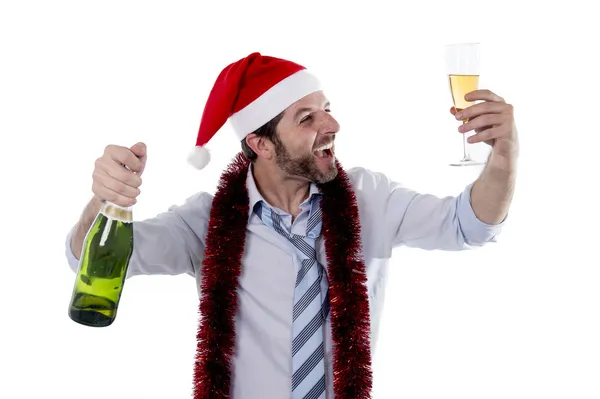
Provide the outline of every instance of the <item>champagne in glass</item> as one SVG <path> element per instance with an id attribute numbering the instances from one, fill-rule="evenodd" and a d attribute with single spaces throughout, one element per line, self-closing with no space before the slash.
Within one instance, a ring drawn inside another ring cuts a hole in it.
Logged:
<path id="1" fill-rule="evenodd" d="M 69 308 L 69 316 L 73 321 L 87 326 L 98 327 L 104 327 L 110 325 L 115 319 L 128 267 L 129 261 L 133 251 L 133 230 L 132 211 L 131 207 L 124 208 L 109 202 L 105 202 L 88 232 L 85 238 L 82 250 L 78 272 L 76 278 Z"/>
<path id="2" fill-rule="evenodd" d="M 479 75 L 464 75 L 450 74 L 449 77 L 450 88 L 454 105 L 458 112 L 474 104 L 473 102 L 469 102 L 464 99 L 465 94 L 478 89 L 479 81 Z"/>
<path id="3" fill-rule="evenodd" d="M 456 44 L 447 45 L 445 49 L 446 63 L 446 70 L 448 75 L 450 91 L 454 106 L 458 112 L 476 103 L 466 101 L 464 97 L 468 93 L 478 89 L 479 85 L 480 57 L 479 43 L 460 43 Z M 462 134 L 463 138 L 463 155 L 462 160 L 449 164 L 453 166 L 482 165 L 484 162 L 478 162 L 473 160 L 470 155 L 467 140 L 467 134 Z M 468 120 L 462 120 L 463 125 Z"/>

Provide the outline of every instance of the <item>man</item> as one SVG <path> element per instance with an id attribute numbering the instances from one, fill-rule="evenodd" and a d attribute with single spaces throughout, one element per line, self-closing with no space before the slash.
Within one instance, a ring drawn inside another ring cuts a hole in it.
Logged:
<path id="1" fill-rule="evenodd" d="M 305 68 L 293 62 L 255 53 L 227 66 L 218 77 L 205 106 L 191 163 L 201 170 L 210 160 L 205 145 L 228 119 L 242 143 L 242 150 L 223 174 L 216 194 L 198 193 L 181 206 L 176 206 L 152 219 L 134 222 L 135 247 L 126 276 L 145 274 L 189 274 L 196 278 L 202 315 L 198 335 L 197 359 L 194 371 L 194 393 L 196 398 L 331 398 L 342 399 L 371 397 L 371 355 L 376 342 L 388 264 L 393 249 L 402 245 L 427 249 L 458 250 L 479 247 L 495 240 L 505 221 L 513 193 L 518 147 L 512 107 L 491 91 L 479 90 L 468 94 L 468 101 L 484 100 L 458 113 L 451 109 L 457 120 L 469 120 L 459 131 L 476 131 L 470 142 L 484 141 L 493 148 L 482 175 L 457 196 L 444 198 L 418 193 L 389 180 L 386 176 L 360 167 L 345 171 L 335 156 L 335 142 L 340 126 L 330 112 L 329 103 L 317 78 Z M 72 269 L 76 271 L 84 237 L 104 200 L 124 206 L 135 204 L 146 159 L 146 147 L 140 142 L 132 147 L 108 146 L 96 163 L 93 179 L 94 196 L 67 237 L 66 254 Z"/>

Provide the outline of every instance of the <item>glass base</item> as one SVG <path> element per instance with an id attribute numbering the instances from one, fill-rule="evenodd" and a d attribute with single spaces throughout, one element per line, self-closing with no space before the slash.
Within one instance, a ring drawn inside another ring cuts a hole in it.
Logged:
<path id="1" fill-rule="evenodd" d="M 469 158 L 465 158 L 457 162 L 450 163 L 450 166 L 478 166 L 485 165 L 485 162 L 481 161 L 476 161 Z"/>

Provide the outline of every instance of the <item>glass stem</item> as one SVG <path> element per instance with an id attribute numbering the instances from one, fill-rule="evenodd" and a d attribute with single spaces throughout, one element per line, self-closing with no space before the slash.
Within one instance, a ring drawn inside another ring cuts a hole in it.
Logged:
<path id="1" fill-rule="evenodd" d="M 463 133 L 463 160 L 466 161 L 471 161 L 470 156 L 467 145 L 468 145 L 467 140 L 467 134 L 465 133 Z M 463 126 L 465 124 L 464 120 L 463 122 Z"/>

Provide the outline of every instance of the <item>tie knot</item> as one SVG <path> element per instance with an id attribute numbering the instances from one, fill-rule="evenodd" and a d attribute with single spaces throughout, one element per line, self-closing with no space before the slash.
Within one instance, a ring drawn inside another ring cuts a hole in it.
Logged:
<path id="1" fill-rule="evenodd" d="M 274 230 L 288 239 L 306 238 L 315 239 L 321 234 L 321 217 L 322 213 L 318 201 L 311 201 L 311 209 L 304 234 L 291 233 L 291 226 L 288 228 L 283 222 L 282 216 L 273 209 L 269 207 L 265 209 L 265 205 L 261 202 L 256 203 L 255 212 L 263 222 L 267 225 L 271 224 Z"/>

